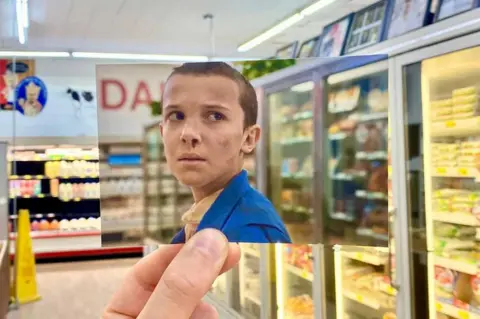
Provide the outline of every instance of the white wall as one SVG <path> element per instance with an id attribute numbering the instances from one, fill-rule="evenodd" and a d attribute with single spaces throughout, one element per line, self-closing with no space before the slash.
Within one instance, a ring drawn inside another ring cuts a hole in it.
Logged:
<path id="1" fill-rule="evenodd" d="M 145 81 L 150 87 L 155 99 L 159 99 L 158 93 L 159 83 L 166 78 L 172 69 L 173 65 L 155 64 L 142 65 L 134 64 L 121 64 L 111 61 L 87 59 L 37 59 L 35 65 L 35 75 L 45 83 L 48 91 L 47 103 L 42 112 L 35 117 L 26 117 L 18 112 L 0 112 L 0 139 L 11 141 L 15 135 L 17 144 L 62 143 L 96 143 L 99 131 L 101 140 L 115 141 L 120 140 L 139 140 L 142 136 L 144 126 L 158 119 L 153 119 L 147 106 L 139 107 L 133 112 L 127 109 L 117 110 L 106 110 L 97 104 L 98 99 L 96 79 L 96 68 L 99 64 L 100 77 L 114 78 L 124 83 L 129 95 L 132 95 L 138 81 Z M 67 92 L 68 87 L 77 91 L 91 91 L 96 98 L 90 103 L 84 101 L 80 104 L 73 101 Z M 114 98 L 114 91 L 109 98 Z"/>

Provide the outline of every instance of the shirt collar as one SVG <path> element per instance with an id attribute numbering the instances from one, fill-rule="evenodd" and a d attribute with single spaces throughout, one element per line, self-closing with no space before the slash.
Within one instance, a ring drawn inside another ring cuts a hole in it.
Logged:
<path id="1" fill-rule="evenodd" d="M 229 216 L 231 212 L 238 202 L 250 188 L 250 185 L 248 181 L 248 173 L 243 169 L 239 174 L 237 174 L 221 192 L 205 214 L 198 227 L 198 230 L 206 228 L 212 228 L 221 229 Z"/>

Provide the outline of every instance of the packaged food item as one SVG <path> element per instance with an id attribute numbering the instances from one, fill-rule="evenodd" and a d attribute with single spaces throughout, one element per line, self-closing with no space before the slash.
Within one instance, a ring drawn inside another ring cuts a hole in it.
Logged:
<path id="1" fill-rule="evenodd" d="M 440 213 L 450 213 L 451 211 L 451 199 L 447 198 L 437 198 L 432 200 L 432 204 L 433 208 L 434 211 Z"/>
<path id="2" fill-rule="evenodd" d="M 472 168 L 476 167 L 476 157 L 474 156 L 459 156 L 457 159 L 457 165 L 461 167 Z"/>
<path id="3" fill-rule="evenodd" d="M 388 166 L 384 164 L 375 163 L 372 164 L 371 173 L 368 182 L 367 189 L 371 192 L 377 192 L 387 194 L 388 190 Z"/>
<path id="4" fill-rule="evenodd" d="M 455 97 L 456 97 L 468 95 L 477 95 L 477 88 L 474 86 L 470 86 L 468 87 L 460 88 L 453 90 L 452 94 L 454 98 Z"/>
<path id="5" fill-rule="evenodd" d="M 473 296 L 473 292 L 471 284 L 471 278 L 472 276 L 468 274 L 460 272 L 458 272 L 456 278 L 455 285 L 454 296 L 456 303 L 460 302 L 460 304 L 469 305 L 472 300 Z"/>
<path id="6" fill-rule="evenodd" d="M 452 270 L 437 266 L 435 266 L 435 294 L 437 299 L 444 302 L 448 303 L 452 303 L 454 294 L 455 282 L 455 274 Z"/>
<path id="7" fill-rule="evenodd" d="M 471 237 L 476 235 L 476 231 L 475 227 L 463 226 L 440 222 L 435 222 L 434 232 L 436 236 L 444 237 L 449 238 L 460 238 Z"/>
<path id="8" fill-rule="evenodd" d="M 443 99 L 441 100 L 431 101 L 430 104 L 430 109 L 434 109 L 449 108 L 453 106 L 453 102 L 452 99 Z"/>
<path id="9" fill-rule="evenodd" d="M 478 96 L 475 94 L 472 94 L 468 95 L 454 95 L 452 101 L 453 101 L 453 105 L 457 105 L 474 104 L 478 102 Z"/>
<path id="10" fill-rule="evenodd" d="M 451 107 L 443 107 L 445 108 L 432 109 L 431 112 L 431 117 L 432 121 L 436 122 L 437 121 L 444 121 L 448 120 L 452 118 L 453 111 Z"/>
<path id="11" fill-rule="evenodd" d="M 351 111 L 357 107 L 360 96 L 361 91 L 359 86 L 354 86 L 347 89 L 343 89 L 336 92 L 331 92 L 329 95 L 329 100 L 328 109 L 330 113 L 333 113 L 345 111 Z"/>
<path id="12" fill-rule="evenodd" d="M 478 310 L 474 312 L 478 313 L 480 310 L 480 274 L 475 275 L 477 276 L 472 276 L 470 285 L 471 285 L 473 296 L 472 294 L 471 306 L 477 309 L 475 310 Z"/>
<path id="13" fill-rule="evenodd" d="M 442 153 L 445 152 L 456 152 L 460 147 L 461 146 L 457 143 L 433 143 L 431 144 L 432 152 Z"/>
<path id="14" fill-rule="evenodd" d="M 463 238 L 459 239 L 455 238 L 435 237 L 434 240 L 434 249 L 437 254 L 444 255 L 456 250 L 462 250 L 473 249 L 475 246 L 475 242 L 474 238 L 469 238 L 467 239 Z"/>
<path id="15" fill-rule="evenodd" d="M 368 94 L 367 100 L 368 106 L 369 106 L 371 111 L 376 112 L 384 112 L 388 110 L 389 101 L 388 100 L 389 96 L 388 95 L 388 91 L 384 91 L 379 89 L 372 89 Z"/>
<path id="16" fill-rule="evenodd" d="M 298 123 L 299 127 L 297 131 L 297 137 L 312 137 L 313 135 L 313 120 L 309 119 L 305 120 L 304 120 Z"/>
<path id="17" fill-rule="evenodd" d="M 435 190 L 433 193 L 433 198 L 445 198 L 452 197 L 455 195 L 461 194 L 466 192 L 466 191 L 459 189 L 446 188 L 442 188 L 442 189 Z"/>

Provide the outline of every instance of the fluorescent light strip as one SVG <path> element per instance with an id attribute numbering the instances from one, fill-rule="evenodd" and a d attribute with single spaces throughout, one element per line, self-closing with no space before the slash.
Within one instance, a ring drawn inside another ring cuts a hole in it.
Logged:
<path id="1" fill-rule="evenodd" d="M 298 13 L 283 21 L 276 25 L 272 28 L 263 33 L 251 40 L 241 45 L 238 49 L 239 52 L 244 52 L 248 51 L 269 39 L 277 35 L 302 20 L 304 16 Z"/>
<path id="2" fill-rule="evenodd" d="M 239 46 L 237 49 L 240 52 L 244 52 L 248 51 L 282 32 L 294 25 L 306 17 L 313 14 L 329 5 L 333 3 L 338 0 L 319 0 L 301 11 L 284 20 L 278 24 L 256 37 L 249 41 Z"/>
<path id="3" fill-rule="evenodd" d="M 331 4 L 335 2 L 337 0 L 320 0 L 301 11 L 300 14 L 307 16 L 313 14 Z"/>
<path id="4" fill-rule="evenodd" d="M 17 0 L 16 3 L 16 20 L 18 36 L 18 39 L 21 45 L 25 44 L 26 39 L 25 38 L 25 31 L 23 17 L 23 13 L 22 15 L 23 10 L 23 6 L 21 0 Z"/>
<path id="5" fill-rule="evenodd" d="M 36 51 L 0 51 L 0 57 L 68 57 L 71 55 L 67 52 L 56 52 Z"/>
<path id="6" fill-rule="evenodd" d="M 158 61 L 193 62 L 204 62 L 208 61 L 208 56 L 192 56 L 170 55 L 165 55 L 143 54 L 135 54 L 113 53 L 107 53 L 85 52 L 72 52 L 72 56 L 76 58 L 88 58 L 107 59 L 130 60 L 139 60 Z"/>
<path id="7" fill-rule="evenodd" d="M 28 0 L 16 0 L 18 1 L 22 1 L 22 16 L 23 26 L 26 28 L 30 27 L 29 26 L 29 19 L 28 4 Z"/>

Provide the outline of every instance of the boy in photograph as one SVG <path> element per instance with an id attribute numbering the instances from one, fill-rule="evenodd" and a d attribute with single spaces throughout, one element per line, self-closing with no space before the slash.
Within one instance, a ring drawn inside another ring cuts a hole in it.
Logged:
<path id="1" fill-rule="evenodd" d="M 255 90 L 242 74 L 224 62 L 207 62 L 203 63 L 187 63 L 174 69 L 166 82 L 163 94 L 163 118 L 161 129 L 168 166 L 178 180 L 192 189 L 195 204 L 181 217 L 185 225 L 174 237 L 171 244 L 185 243 L 198 231 L 208 228 L 221 230 L 230 242 L 271 243 L 291 243 L 290 237 L 280 217 L 270 201 L 249 184 L 247 173 L 243 168 L 244 155 L 253 152 L 261 134 L 261 128 L 256 124 L 258 107 Z"/>

